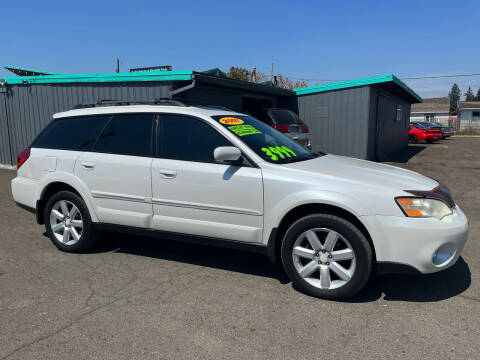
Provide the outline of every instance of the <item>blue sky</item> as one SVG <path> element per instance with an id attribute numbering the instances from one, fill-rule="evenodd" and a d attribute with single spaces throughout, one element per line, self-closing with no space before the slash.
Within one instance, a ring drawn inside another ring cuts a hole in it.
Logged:
<path id="1" fill-rule="evenodd" d="M 480 1 L 376 1 L 216 1 L 100 1 L 9 1 L 2 5 L 2 26 L 0 32 L 1 54 L 0 63 L 64 73 L 92 73 L 113 72 L 115 57 L 121 58 L 121 70 L 137 67 L 170 64 L 177 70 L 187 69 L 200 70 L 218 67 L 226 72 L 231 65 L 256 68 L 268 74 L 274 61 L 275 71 L 293 77 L 312 79 L 308 84 L 323 83 L 327 80 L 339 80 L 393 73 L 400 77 L 423 75 L 438 75 L 480 73 L 480 50 L 479 27 Z M 480 76 L 466 78 L 404 81 L 424 97 L 445 96 L 455 80 L 464 92 L 470 84 L 475 91 L 480 87 Z M 1 69 L 0 76 L 10 76 L 8 72 Z"/>

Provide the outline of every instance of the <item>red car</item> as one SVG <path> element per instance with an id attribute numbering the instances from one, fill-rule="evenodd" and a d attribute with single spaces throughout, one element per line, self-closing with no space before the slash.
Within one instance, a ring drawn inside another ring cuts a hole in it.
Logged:
<path id="1" fill-rule="evenodd" d="M 420 123 L 410 123 L 409 130 L 409 141 L 415 143 L 422 141 L 426 142 L 431 143 L 443 138 L 441 131 L 437 129 L 433 129 L 428 126 L 428 124 Z"/>

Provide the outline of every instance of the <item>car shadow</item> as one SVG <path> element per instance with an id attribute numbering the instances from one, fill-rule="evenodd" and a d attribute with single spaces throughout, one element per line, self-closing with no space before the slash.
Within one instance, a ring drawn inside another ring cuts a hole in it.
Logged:
<path id="1" fill-rule="evenodd" d="M 388 155 L 387 156 L 382 162 L 391 162 L 406 163 L 412 158 L 422 151 L 427 147 L 426 145 L 414 144 L 409 144 L 408 147 L 402 149 L 398 151 L 392 153 Z"/>
<path id="2" fill-rule="evenodd" d="M 281 266 L 273 265 L 265 255 L 241 250 L 188 243 L 163 239 L 137 236 L 126 234 L 105 232 L 103 235 L 103 241 L 97 246 L 88 251 L 88 253 L 116 252 L 190 264 L 259 276 L 272 278 L 277 280 L 283 284 L 288 284 L 290 281 Z"/>
<path id="3" fill-rule="evenodd" d="M 275 279 L 282 284 L 289 284 L 290 281 L 280 265 L 273 265 L 265 255 L 233 249 L 193 244 L 154 238 L 131 236 L 133 235 L 106 232 L 103 236 L 103 242 L 88 252 L 92 253 L 115 252 L 166 260 L 186 263 Z M 467 264 L 461 256 L 456 264 L 448 269 L 434 274 L 418 275 L 374 275 L 360 293 L 344 302 L 357 303 L 372 302 L 382 298 L 387 301 L 432 302 L 444 300 L 460 294 L 469 288 L 471 281 L 471 273 Z"/>
<path id="4" fill-rule="evenodd" d="M 346 300 L 350 302 L 364 302 L 375 301 L 383 296 L 383 300 L 390 301 L 425 302 L 435 302 L 444 300 L 453 297 L 462 293 L 469 288 L 471 281 L 471 273 L 468 265 L 461 256 L 455 265 L 445 270 L 431 274 L 405 275 L 396 274 L 386 275 L 379 275 L 373 276 L 365 288 L 353 298 Z"/>

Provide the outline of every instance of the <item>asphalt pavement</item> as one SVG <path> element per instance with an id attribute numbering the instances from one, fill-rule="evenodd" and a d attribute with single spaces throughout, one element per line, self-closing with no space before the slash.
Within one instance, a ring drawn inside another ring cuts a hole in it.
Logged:
<path id="1" fill-rule="evenodd" d="M 16 175 L 12 170 L 0 170 L 0 359 L 324 359 L 480 359 L 480 138 L 454 138 L 429 145 L 414 145 L 394 156 L 392 164 L 414 170 L 436 179 L 450 187 L 454 197 L 471 221 L 470 235 L 463 255 L 454 267 L 433 275 L 386 275 L 373 278 L 360 294 L 345 302 L 324 301 L 297 292 L 279 267 L 271 264 L 265 256 L 246 252 L 109 233 L 101 246 L 86 254 L 69 254 L 58 251 L 44 234 L 44 227 L 36 224 L 34 216 L 13 204 L 9 181 Z"/>

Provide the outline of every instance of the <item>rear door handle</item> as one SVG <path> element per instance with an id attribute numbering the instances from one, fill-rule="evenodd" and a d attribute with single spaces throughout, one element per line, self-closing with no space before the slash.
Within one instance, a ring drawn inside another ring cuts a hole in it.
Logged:
<path id="1" fill-rule="evenodd" d="M 93 170 L 95 168 L 95 164 L 94 163 L 86 162 L 82 162 L 81 165 L 83 169 L 88 170 Z"/>
<path id="2" fill-rule="evenodd" d="M 172 179 L 176 177 L 177 176 L 177 172 L 173 170 L 163 169 L 159 169 L 159 173 L 162 178 L 168 179 Z"/>

